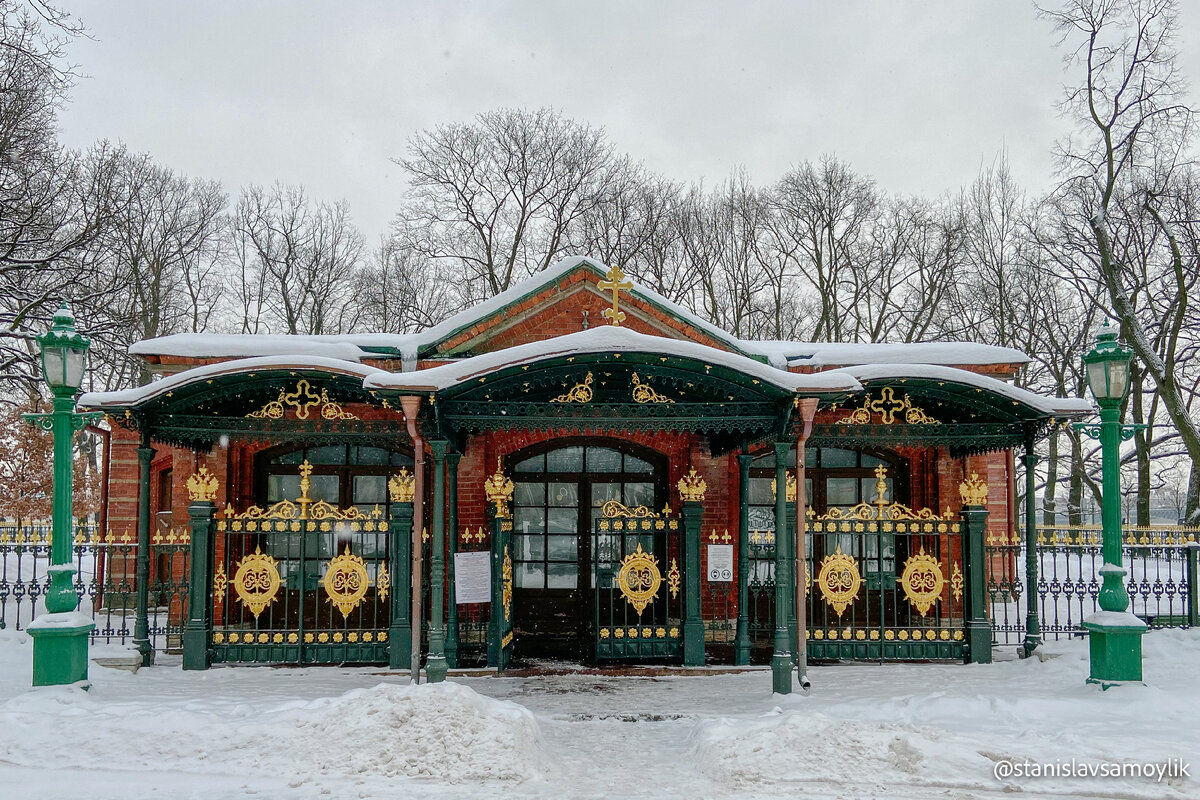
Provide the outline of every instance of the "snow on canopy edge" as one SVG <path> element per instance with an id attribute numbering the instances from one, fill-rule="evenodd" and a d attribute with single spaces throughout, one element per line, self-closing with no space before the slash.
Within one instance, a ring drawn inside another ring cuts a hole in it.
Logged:
<path id="1" fill-rule="evenodd" d="M 142 386 L 129 389 L 103 392 L 88 392 L 81 395 L 78 401 L 79 407 L 98 409 L 136 405 L 168 392 L 199 381 L 222 375 L 278 369 L 314 369 L 349 374 L 363 379 L 376 374 L 388 374 L 383 370 L 347 360 L 317 356 L 300 357 L 294 356 L 265 356 L 237 359 L 191 368 Z"/>
<path id="2" fill-rule="evenodd" d="M 808 374 L 786 372 L 743 355 L 714 348 L 695 342 L 645 334 L 616 326 L 600 326 L 581 331 L 479 355 L 415 372 L 397 373 L 384 372 L 367 378 L 363 383 L 367 388 L 408 389 L 424 391 L 444 389 L 481 375 L 507 368 L 565 356 L 611 352 L 638 352 L 675 355 L 726 367 L 790 391 L 858 391 L 862 388 L 857 380 L 828 372 Z"/>
<path id="3" fill-rule="evenodd" d="M 127 349 L 131 355 L 146 356 L 150 355 L 205 358 L 274 356 L 278 355 L 323 357 L 354 361 L 382 354 L 364 349 L 377 348 L 390 350 L 399 355 L 411 348 L 412 335 L 370 333 L 330 335 L 180 333 L 136 342 Z"/>
<path id="4" fill-rule="evenodd" d="M 840 343 L 794 342 L 779 340 L 742 340 L 744 350 L 767 357 L 772 365 L 783 368 L 790 364 L 798 364 L 816 367 L 831 366 L 835 367 L 871 364 L 925 364 L 949 366 L 961 365 L 1026 364 L 1032 360 L 1027 354 L 1012 348 L 962 341 L 944 342 L 890 343 Z"/>
<path id="5" fill-rule="evenodd" d="M 924 378 L 957 383 L 983 389 L 1023 404 L 1043 414 L 1060 415 L 1082 415 L 1094 412 L 1093 405 L 1086 399 L 1049 397 L 1026 390 L 992 377 L 952 367 L 933 365 L 868 364 L 841 368 L 818 373 L 827 375 L 837 373 L 850 375 L 863 382 L 894 378 Z"/>

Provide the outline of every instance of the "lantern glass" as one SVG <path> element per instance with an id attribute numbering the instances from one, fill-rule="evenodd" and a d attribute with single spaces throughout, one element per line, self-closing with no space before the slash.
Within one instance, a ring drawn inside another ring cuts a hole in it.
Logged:
<path id="1" fill-rule="evenodd" d="M 64 378 L 64 386 L 73 389 L 79 389 L 82 383 L 86 362 L 86 350 L 70 348 L 65 350 L 65 363 L 63 372 Z"/>
<path id="2" fill-rule="evenodd" d="M 43 371 L 45 379 L 52 388 L 61 388 L 65 386 L 66 372 L 64 365 L 64 356 L 66 352 L 66 348 L 57 345 L 45 344 L 42 349 L 43 365 Z"/>

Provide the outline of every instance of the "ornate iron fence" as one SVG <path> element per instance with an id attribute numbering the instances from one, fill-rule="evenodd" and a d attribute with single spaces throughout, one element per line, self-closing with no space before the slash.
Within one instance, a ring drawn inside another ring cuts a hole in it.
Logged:
<path id="1" fill-rule="evenodd" d="M 79 610 L 91 614 L 96 624 L 91 642 L 127 643 L 132 641 L 135 621 L 137 543 L 132 531 L 101 533 L 93 523 L 78 523 L 76 529 L 73 549 Z M 51 528 L 47 521 L 24 524 L 0 523 L 0 628 L 23 629 L 40 610 L 38 603 L 49 587 Z M 190 534 L 187 528 L 163 525 L 152 534 L 149 561 L 148 610 L 149 640 L 156 651 L 178 652 L 187 611 Z"/>
<path id="2" fill-rule="evenodd" d="M 1200 591 L 1196 590 L 1200 574 L 1200 546 L 1197 542 L 1200 527 L 1124 527 L 1123 557 L 1132 612 L 1153 628 L 1196 626 L 1200 618 Z M 1103 563 L 1100 526 L 1056 526 L 1039 529 L 1035 552 L 1037 569 L 1036 602 L 1042 639 L 1054 640 L 1084 635 L 1083 619 L 1097 610 L 1101 583 L 1099 570 Z M 998 644 L 1021 644 L 1028 628 L 1026 566 L 1027 551 L 1022 533 L 1016 532 L 1010 535 L 990 534 L 987 541 L 987 588 L 994 641 Z"/>

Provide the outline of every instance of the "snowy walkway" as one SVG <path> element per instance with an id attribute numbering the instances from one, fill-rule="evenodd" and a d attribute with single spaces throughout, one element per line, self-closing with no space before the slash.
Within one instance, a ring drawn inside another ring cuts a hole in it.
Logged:
<path id="1" fill-rule="evenodd" d="M 1059 657 L 988 665 L 851 665 L 815 668 L 811 696 L 771 697 L 767 671 L 697 677 L 611 677 L 583 674 L 520 678 L 460 678 L 441 686 L 408 687 L 406 679 L 370 669 L 221 668 L 194 674 L 163 665 L 131 674 L 93 667 L 93 689 L 29 688 L 30 641 L 22 634 L 0 630 L 0 798 L 295 798 L 721 798 L 725 797 L 934 798 L 1011 797 L 1200 798 L 1200 779 L 1011 777 L 998 782 L 992 768 L 1001 760 L 1100 764 L 1107 761 L 1195 761 L 1200 774 L 1200 632 L 1161 631 L 1146 637 L 1146 685 L 1101 692 L 1085 685 L 1086 649 L 1081 642 L 1053 646 Z"/>

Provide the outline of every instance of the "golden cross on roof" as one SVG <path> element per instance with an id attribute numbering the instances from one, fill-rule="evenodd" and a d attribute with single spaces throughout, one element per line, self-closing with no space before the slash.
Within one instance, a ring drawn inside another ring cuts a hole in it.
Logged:
<path id="1" fill-rule="evenodd" d="M 597 287 L 603 291 L 612 291 L 612 308 L 604 309 L 603 316 L 610 321 L 612 325 L 619 326 L 626 317 L 625 313 L 619 310 L 619 291 L 632 289 L 632 281 L 628 280 L 619 266 L 614 266 L 606 273 L 606 280 L 598 282 Z"/>

